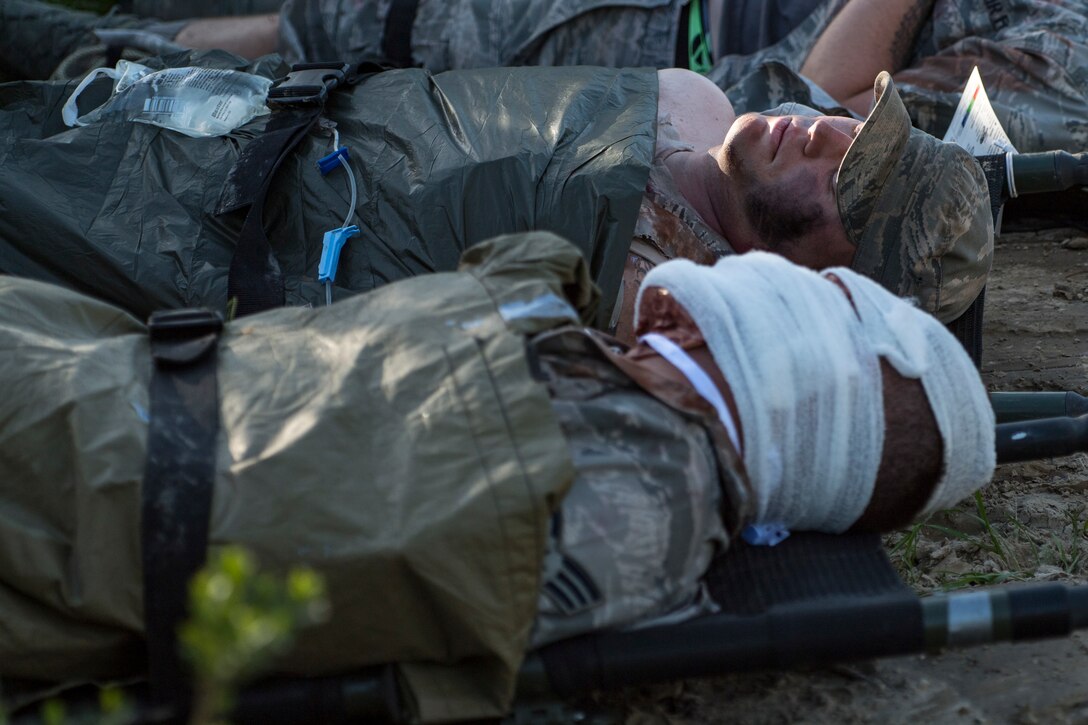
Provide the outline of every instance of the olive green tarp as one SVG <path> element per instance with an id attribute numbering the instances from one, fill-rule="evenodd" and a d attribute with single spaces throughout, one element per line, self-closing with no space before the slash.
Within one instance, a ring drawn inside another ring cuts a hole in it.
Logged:
<path id="1" fill-rule="evenodd" d="M 466 252 L 464 270 L 405 281 L 322 309 L 283 308 L 227 324 L 219 345 L 220 431 L 209 544 L 248 546 L 267 568 L 309 564 L 327 579 L 332 620 L 306 631 L 277 669 L 290 674 L 345 672 L 373 663 L 397 662 L 424 721 L 502 715 L 508 706 L 536 610 L 539 573 L 549 517 L 572 480 L 573 470 L 544 385 L 532 379 L 525 354 L 525 334 L 593 316 L 599 298 L 577 249 L 547 233 L 529 233 L 489 241 Z M 0 676 L 68 681 L 131 675 L 141 667 L 142 604 L 139 513 L 146 438 L 150 363 L 145 325 L 117 308 L 57 286 L 0 275 Z"/>
<path id="2" fill-rule="evenodd" d="M 608 322 L 653 156 L 657 111 L 657 76 L 653 69 L 577 68 L 485 69 L 431 75 L 419 69 L 387 71 L 331 93 L 325 116 L 337 124 L 341 143 L 350 149 L 359 189 L 357 223 L 362 230 L 341 253 L 336 297 L 424 273 L 454 270 L 460 253 L 473 244 L 496 235 L 538 229 L 557 233 L 581 248 L 604 300 L 597 324 Z M 60 283 L 113 303 L 143 319 L 155 309 L 197 306 L 225 309 L 228 271 L 243 213 L 215 216 L 227 175 L 242 149 L 264 128 L 269 116 L 261 117 L 225 137 L 196 139 L 146 124 L 107 119 L 69 130 L 60 121 L 60 109 L 76 84 L 56 81 L 0 84 L 0 272 Z M 315 162 L 331 151 L 332 135 L 311 132 L 278 170 L 266 203 L 265 224 L 275 256 L 284 271 L 287 305 L 325 304 L 324 289 L 316 280 L 324 231 L 342 226 L 349 206 L 349 185 L 341 168 L 323 178 Z M 240 67 L 241 60 L 221 51 L 169 57 L 171 66 Z M 248 69 L 272 78 L 286 70 L 271 56 Z"/>

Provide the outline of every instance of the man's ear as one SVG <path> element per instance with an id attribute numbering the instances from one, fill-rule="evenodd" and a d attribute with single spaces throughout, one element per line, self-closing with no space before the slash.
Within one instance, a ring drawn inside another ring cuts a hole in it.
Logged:
<path id="1" fill-rule="evenodd" d="M 881 358 L 885 426 L 884 447 L 873 494 L 863 514 L 852 527 L 851 531 L 884 532 L 902 528 L 910 524 L 928 501 L 942 473 L 943 444 L 938 426 L 920 380 L 904 378 Z"/>
<path id="2" fill-rule="evenodd" d="M 675 328 L 683 322 L 695 328 L 695 323 L 669 292 L 663 287 L 654 286 L 642 289 L 637 315 L 638 325 L 635 331 L 637 336 L 653 332 L 665 333 Z"/>
<path id="3" fill-rule="evenodd" d="M 825 278 L 837 285 L 850 302 L 856 313 L 856 306 L 851 292 L 838 276 L 829 272 L 824 274 Z M 884 364 L 882 360 L 882 365 Z"/>

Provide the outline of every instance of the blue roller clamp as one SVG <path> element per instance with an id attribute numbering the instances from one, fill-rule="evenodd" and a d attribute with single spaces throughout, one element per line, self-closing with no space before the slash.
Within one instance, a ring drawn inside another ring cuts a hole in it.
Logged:
<path id="1" fill-rule="evenodd" d="M 347 147 L 341 147 L 316 162 L 322 175 L 326 175 L 342 164 L 342 159 L 350 160 L 350 155 Z"/>
<path id="2" fill-rule="evenodd" d="M 341 250 L 350 238 L 360 233 L 359 227 L 355 225 L 325 231 L 323 238 L 323 247 L 318 269 L 318 282 L 334 282 L 338 265 Z"/>

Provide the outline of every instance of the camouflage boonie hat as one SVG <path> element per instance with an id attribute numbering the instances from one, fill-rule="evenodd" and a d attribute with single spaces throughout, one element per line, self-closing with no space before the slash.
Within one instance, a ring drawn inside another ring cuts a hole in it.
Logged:
<path id="1" fill-rule="evenodd" d="M 852 267 L 900 296 L 917 298 L 920 307 L 947 324 L 965 312 L 984 287 L 992 263 L 994 231 L 986 180 L 978 163 L 966 150 L 912 128 L 910 119 L 888 73 L 882 72 L 875 81 L 876 104 L 840 165 L 836 189 L 838 207 L 848 238 L 857 247 Z"/>

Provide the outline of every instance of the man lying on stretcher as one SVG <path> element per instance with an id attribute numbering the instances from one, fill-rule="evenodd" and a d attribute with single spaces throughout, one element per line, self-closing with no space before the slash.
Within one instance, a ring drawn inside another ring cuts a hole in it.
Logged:
<path id="1" fill-rule="evenodd" d="M 962 348 L 936 320 L 845 267 L 816 273 L 764 252 L 724 258 L 714 267 L 671 261 L 650 272 L 638 298 L 638 344 L 629 348 L 582 326 L 598 299 L 577 249 L 547 233 L 494 238 L 465 252 L 460 271 L 410 279 L 321 309 L 284 308 L 228 324 L 217 343 L 218 413 L 209 545 L 242 544 L 272 568 L 305 562 L 326 576 L 332 621 L 306 632 L 280 670 L 308 676 L 395 661 L 424 712 L 471 718 L 502 713 L 526 649 L 597 629 L 684 619 L 713 609 L 699 581 L 711 558 L 750 522 L 821 531 L 886 530 L 954 503 L 989 480 L 994 466 L 994 419 L 980 379 Z M 55 286 L 0 276 L 0 587 L 0 677 L 63 680 L 128 676 L 143 668 L 140 508 L 148 440 L 150 362 L 146 327 L 119 309 Z"/>

